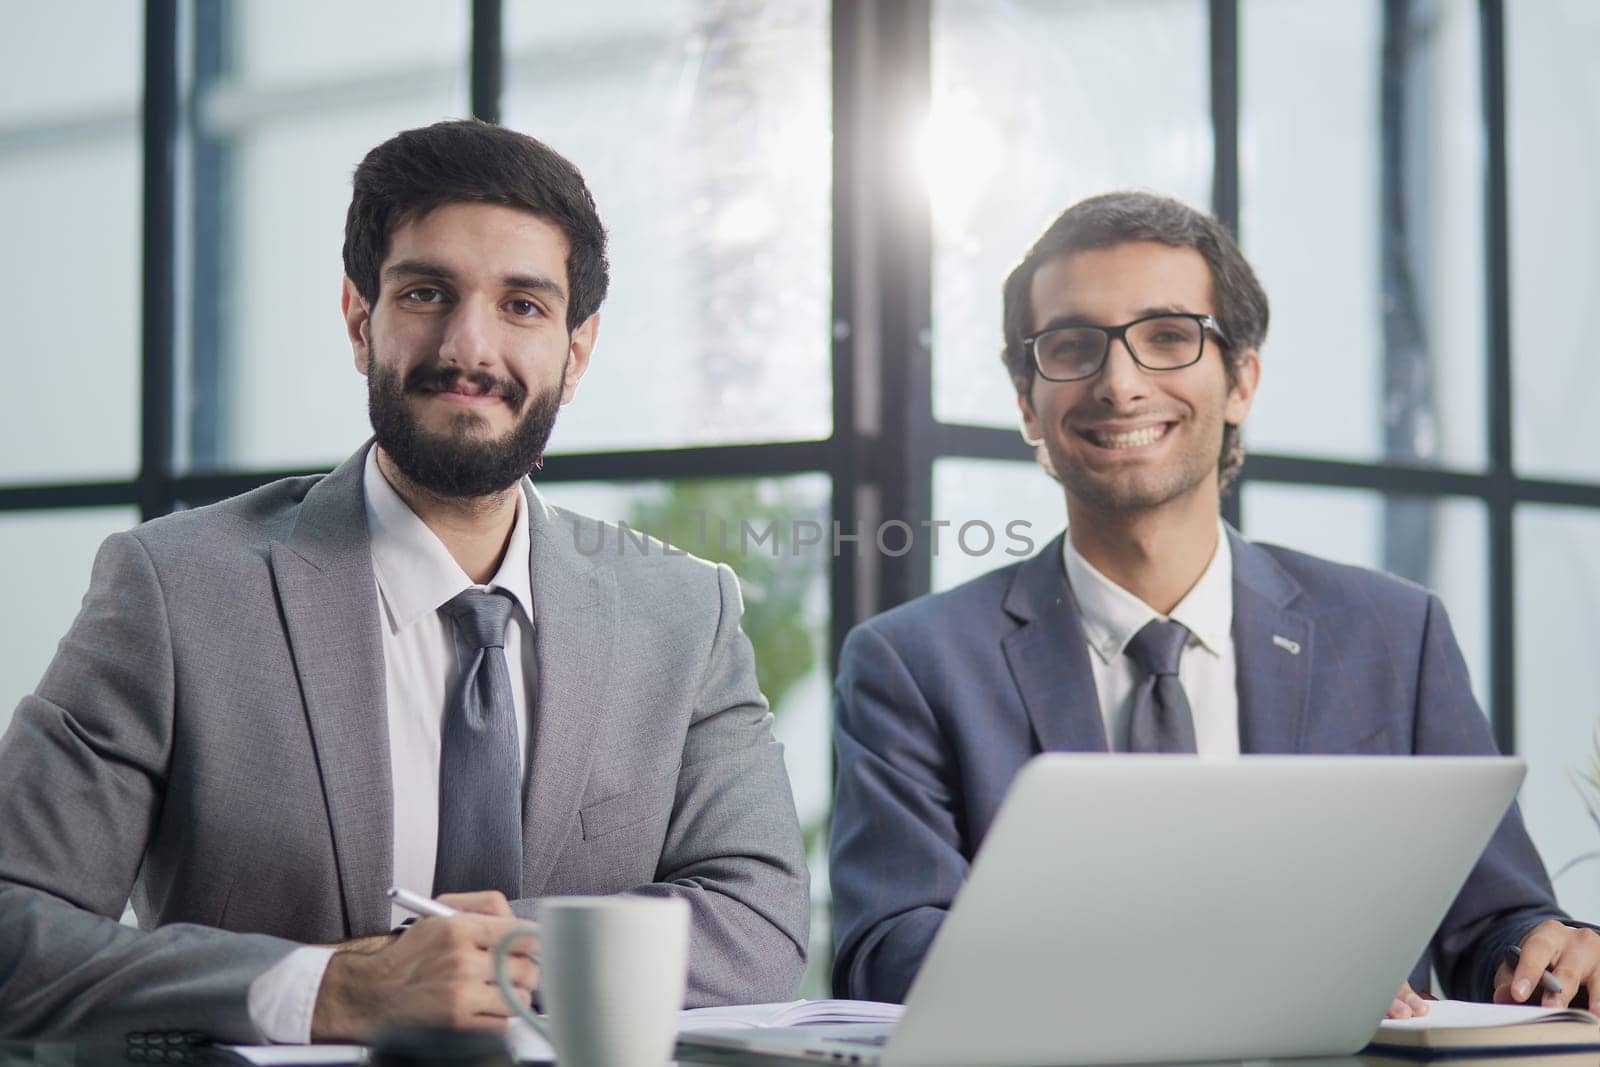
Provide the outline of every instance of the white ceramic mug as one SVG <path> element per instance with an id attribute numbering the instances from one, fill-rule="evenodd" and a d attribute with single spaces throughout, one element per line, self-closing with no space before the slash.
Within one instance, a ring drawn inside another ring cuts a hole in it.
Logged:
<path id="1" fill-rule="evenodd" d="M 682 898 L 620 896 L 548 897 L 536 903 L 537 924 L 522 924 L 495 947 L 495 976 L 509 1003 L 552 1044 L 560 1067 L 653 1067 L 667 1063 L 673 1052 L 678 1014 L 685 995 L 690 910 Z M 527 952 L 540 965 L 540 1000 L 547 1015 L 539 1017 L 526 1008 L 511 986 L 505 968 L 506 958 L 529 936 L 538 939 L 539 949 Z"/>

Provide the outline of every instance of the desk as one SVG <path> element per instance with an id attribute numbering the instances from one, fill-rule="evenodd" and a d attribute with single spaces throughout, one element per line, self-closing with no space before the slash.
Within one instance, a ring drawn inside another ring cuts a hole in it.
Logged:
<path id="1" fill-rule="evenodd" d="M 30 1042 L 0 1041 L 0 1067 L 147 1067 L 151 1059 L 134 1060 L 128 1057 L 128 1045 L 109 1042 Z M 173 1059 L 160 1061 L 179 1067 L 239 1067 L 241 1061 L 227 1053 L 201 1046 L 176 1050 Z M 708 1052 L 703 1059 L 678 1062 L 688 1067 L 733 1067 L 754 1062 L 772 1063 L 737 1054 L 724 1054 Z M 1353 1062 L 1351 1067 L 1363 1067 Z M 1582 1067 L 1596 1067 L 1592 1063 Z"/>
<path id="2" fill-rule="evenodd" d="M 108 1043 L 30 1042 L 0 1041 L 0 1067 L 135 1067 L 140 1062 L 128 1059 L 126 1045 Z M 1432 1061 L 1438 1067 L 1600 1067 L 1600 1056 L 1591 1053 L 1532 1057 L 1507 1057 L 1476 1059 L 1449 1059 Z M 1232 1061 L 1238 1067 L 1419 1067 L 1431 1061 L 1366 1056 L 1338 1058 Z M 736 1054 L 708 1053 L 692 1061 L 678 1061 L 684 1067 L 739 1067 L 743 1065 L 774 1067 L 779 1061 Z M 202 1047 L 191 1050 L 189 1062 L 197 1067 L 234 1067 L 238 1063 L 232 1057 Z M 1183 1067 L 1216 1067 L 1212 1065 L 1188 1064 Z"/>

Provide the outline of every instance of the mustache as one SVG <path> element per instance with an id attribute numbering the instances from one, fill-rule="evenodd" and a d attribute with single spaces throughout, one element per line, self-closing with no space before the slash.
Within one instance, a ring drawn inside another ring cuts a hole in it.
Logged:
<path id="1" fill-rule="evenodd" d="M 513 411 L 520 411 L 527 397 L 527 390 L 514 380 L 499 377 L 483 370 L 465 371 L 455 366 L 423 365 L 415 368 L 406 375 L 403 386 L 405 392 L 437 393 L 454 389 L 463 381 L 470 383 L 481 395 L 501 397 Z"/>

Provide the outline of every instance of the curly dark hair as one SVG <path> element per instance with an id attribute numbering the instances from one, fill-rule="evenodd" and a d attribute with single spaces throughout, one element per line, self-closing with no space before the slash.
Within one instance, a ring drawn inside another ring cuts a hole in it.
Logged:
<path id="1" fill-rule="evenodd" d="M 514 207 L 544 218 L 562 230 L 569 242 L 567 329 L 574 329 L 600 308 L 609 286 L 606 235 L 591 194 L 579 170 L 563 156 L 537 140 L 501 126 L 471 119 L 445 121 L 403 132 L 369 151 L 356 169 L 346 223 L 343 256 L 345 272 L 368 303 L 375 302 L 379 292 L 379 272 L 395 228 L 451 203 L 486 203 Z"/>
<path id="2" fill-rule="evenodd" d="M 1030 286 L 1037 271 L 1046 261 L 1135 241 L 1150 241 L 1198 250 L 1211 269 L 1214 288 L 1215 314 L 1229 343 L 1221 348 L 1228 385 L 1236 383 L 1239 354 L 1259 348 L 1265 339 L 1269 317 L 1267 296 L 1232 235 L 1217 218 L 1172 198 L 1139 190 L 1122 190 L 1089 197 L 1069 207 L 1052 222 L 1008 276 L 1003 286 L 1003 361 L 1019 395 L 1029 396 L 1036 370 L 1021 341 L 1034 328 Z M 1237 425 L 1226 425 L 1219 460 L 1219 477 L 1223 488 L 1229 487 L 1245 458 Z"/>

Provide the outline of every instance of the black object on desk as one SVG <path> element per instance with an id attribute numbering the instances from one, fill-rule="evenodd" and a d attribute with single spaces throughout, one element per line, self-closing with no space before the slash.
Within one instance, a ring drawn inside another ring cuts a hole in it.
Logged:
<path id="1" fill-rule="evenodd" d="M 380 1032 L 372 1043 L 369 1059 L 370 1067 L 515 1067 L 504 1038 L 497 1034 L 424 1027 L 397 1027 Z"/>

